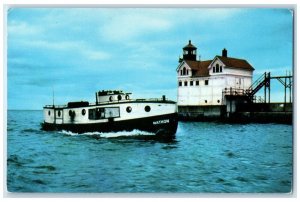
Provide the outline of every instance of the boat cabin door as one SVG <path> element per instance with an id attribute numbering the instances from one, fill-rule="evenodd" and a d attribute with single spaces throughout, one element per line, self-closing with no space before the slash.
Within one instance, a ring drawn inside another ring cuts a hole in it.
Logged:
<path id="1" fill-rule="evenodd" d="M 61 109 L 54 109 L 54 123 L 57 124 L 62 124 L 63 122 L 63 110 Z"/>

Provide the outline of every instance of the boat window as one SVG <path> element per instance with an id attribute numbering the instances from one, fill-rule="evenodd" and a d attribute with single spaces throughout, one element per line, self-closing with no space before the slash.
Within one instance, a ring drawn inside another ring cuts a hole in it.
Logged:
<path id="1" fill-rule="evenodd" d="M 109 98 L 110 101 L 113 101 L 113 97 L 111 95 Z"/>
<path id="2" fill-rule="evenodd" d="M 118 100 L 121 100 L 122 98 L 122 96 L 120 95 L 118 95 Z"/>
<path id="3" fill-rule="evenodd" d="M 82 115 L 84 116 L 86 114 L 86 110 L 84 109 L 82 109 Z"/>
<path id="4" fill-rule="evenodd" d="M 105 113 L 105 118 L 111 118 L 120 117 L 120 111 L 119 107 L 106 107 L 104 111 Z"/>
<path id="5" fill-rule="evenodd" d="M 146 107 L 145 105 L 145 110 L 146 112 L 150 112 L 151 108 L 151 107 L 147 105 Z"/>
<path id="6" fill-rule="evenodd" d="M 132 109 L 129 105 L 126 109 L 126 110 L 129 114 L 132 110 Z"/>
<path id="7" fill-rule="evenodd" d="M 49 117 L 51 115 L 51 111 L 49 109 L 48 113 Z"/>
<path id="8" fill-rule="evenodd" d="M 58 117 L 62 116 L 61 115 L 61 111 L 58 111 Z"/>
<path id="9" fill-rule="evenodd" d="M 113 118 L 120 117 L 120 111 L 119 107 L 108 107 L 104 108 L 99 108 L 89 109 L 89 119 L 94 120 L 109 118 Z"/>

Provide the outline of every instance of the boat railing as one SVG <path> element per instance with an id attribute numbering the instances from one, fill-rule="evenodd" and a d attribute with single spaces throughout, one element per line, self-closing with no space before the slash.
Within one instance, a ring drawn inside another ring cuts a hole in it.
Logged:
<path id="1" fill-rule="evenodd" d="M 57 109 L 61 108 L 65 108 L 68 106 L 66 105 L 45 105 L 45 108 L 59 108 Z"/>
<path id="2" fill-rule="evenodd" d="M 140 99 L 136 99 L 120 100 L 109 101 L 94 103 L 89 103 L 89 106 L 92 106 L 100 104 L 109 104 L 122 103 L 130 101 L 133 102 L 131 101 L 142 102 L 166 102 L 170 100 L 164 97 L 161 98 L 154 98 Z M 68 106 L 66 105 L 45 105 L 44 109 L 45 108 L 52 108 L 59 109 L 68 108 Z"/>

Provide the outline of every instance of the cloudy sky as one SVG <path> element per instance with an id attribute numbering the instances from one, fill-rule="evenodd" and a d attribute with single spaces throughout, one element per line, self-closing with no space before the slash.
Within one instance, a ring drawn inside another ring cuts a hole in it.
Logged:
<path id="1" fill-rule="evenodd" d="M 242 8 L 236 9 L 176 8 L 49 8 L 10 8 L 7 12 L 7 79 L 8 109 L 40 109 L 47 104 L 52 104 L 52 92 L 54 91 L 56 104 L 64 104 L 69 101 L 76 101 L 85 100 L 94 102 L 95 92 L 104 89 L 120 89 L 134 93 L 135 97 L 159 97 L 163 94 L 176 101 L 177 91 L 177 85 L 176 70 L 179 57 L 182 53 L 182 47 L 186 45 L 190 39 L 197 48 L 202 60 L 213 59 L 215 55 L 220 55 L 223 48 L 227 48 L 229 57 L 245 58 L 255 68 L 254 79 L 266 71 L 271 71 L 273 75 L 281 75 L 292 70 L 293 40 L 293 15 L 291 11 L 286 9 L 248 9 Z M 282 101 L 283 87 L 275 82 L 272 91 L 271 99 L 275 101 Z"/>

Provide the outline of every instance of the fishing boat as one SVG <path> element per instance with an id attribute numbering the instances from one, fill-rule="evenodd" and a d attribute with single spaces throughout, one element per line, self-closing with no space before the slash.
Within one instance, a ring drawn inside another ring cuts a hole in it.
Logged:
<path id="1" fill-rule="evenodd" d="M 103 90 L 95 93 L 96 101 L 95 103 L 90 103 L 87 101 L 69 102 L 65 105 L 47 105 L 43 107 L 44 121 L 41 125 L 43 130 L 49 131 L 54 130 L 64 130 L 77 133 L 94 132 L 107 132 L 128 131 L 137 130 L 149 132 L 153 134 L 157 137 L 174 137 L 176 132 L 178 123 L 177 108 L 176 102 L 167 99 L 164 95 L 160 98 L 152 99 L 132 99 L 131 97 L 132 93 L 128 93 L 118 90 Z"/>

